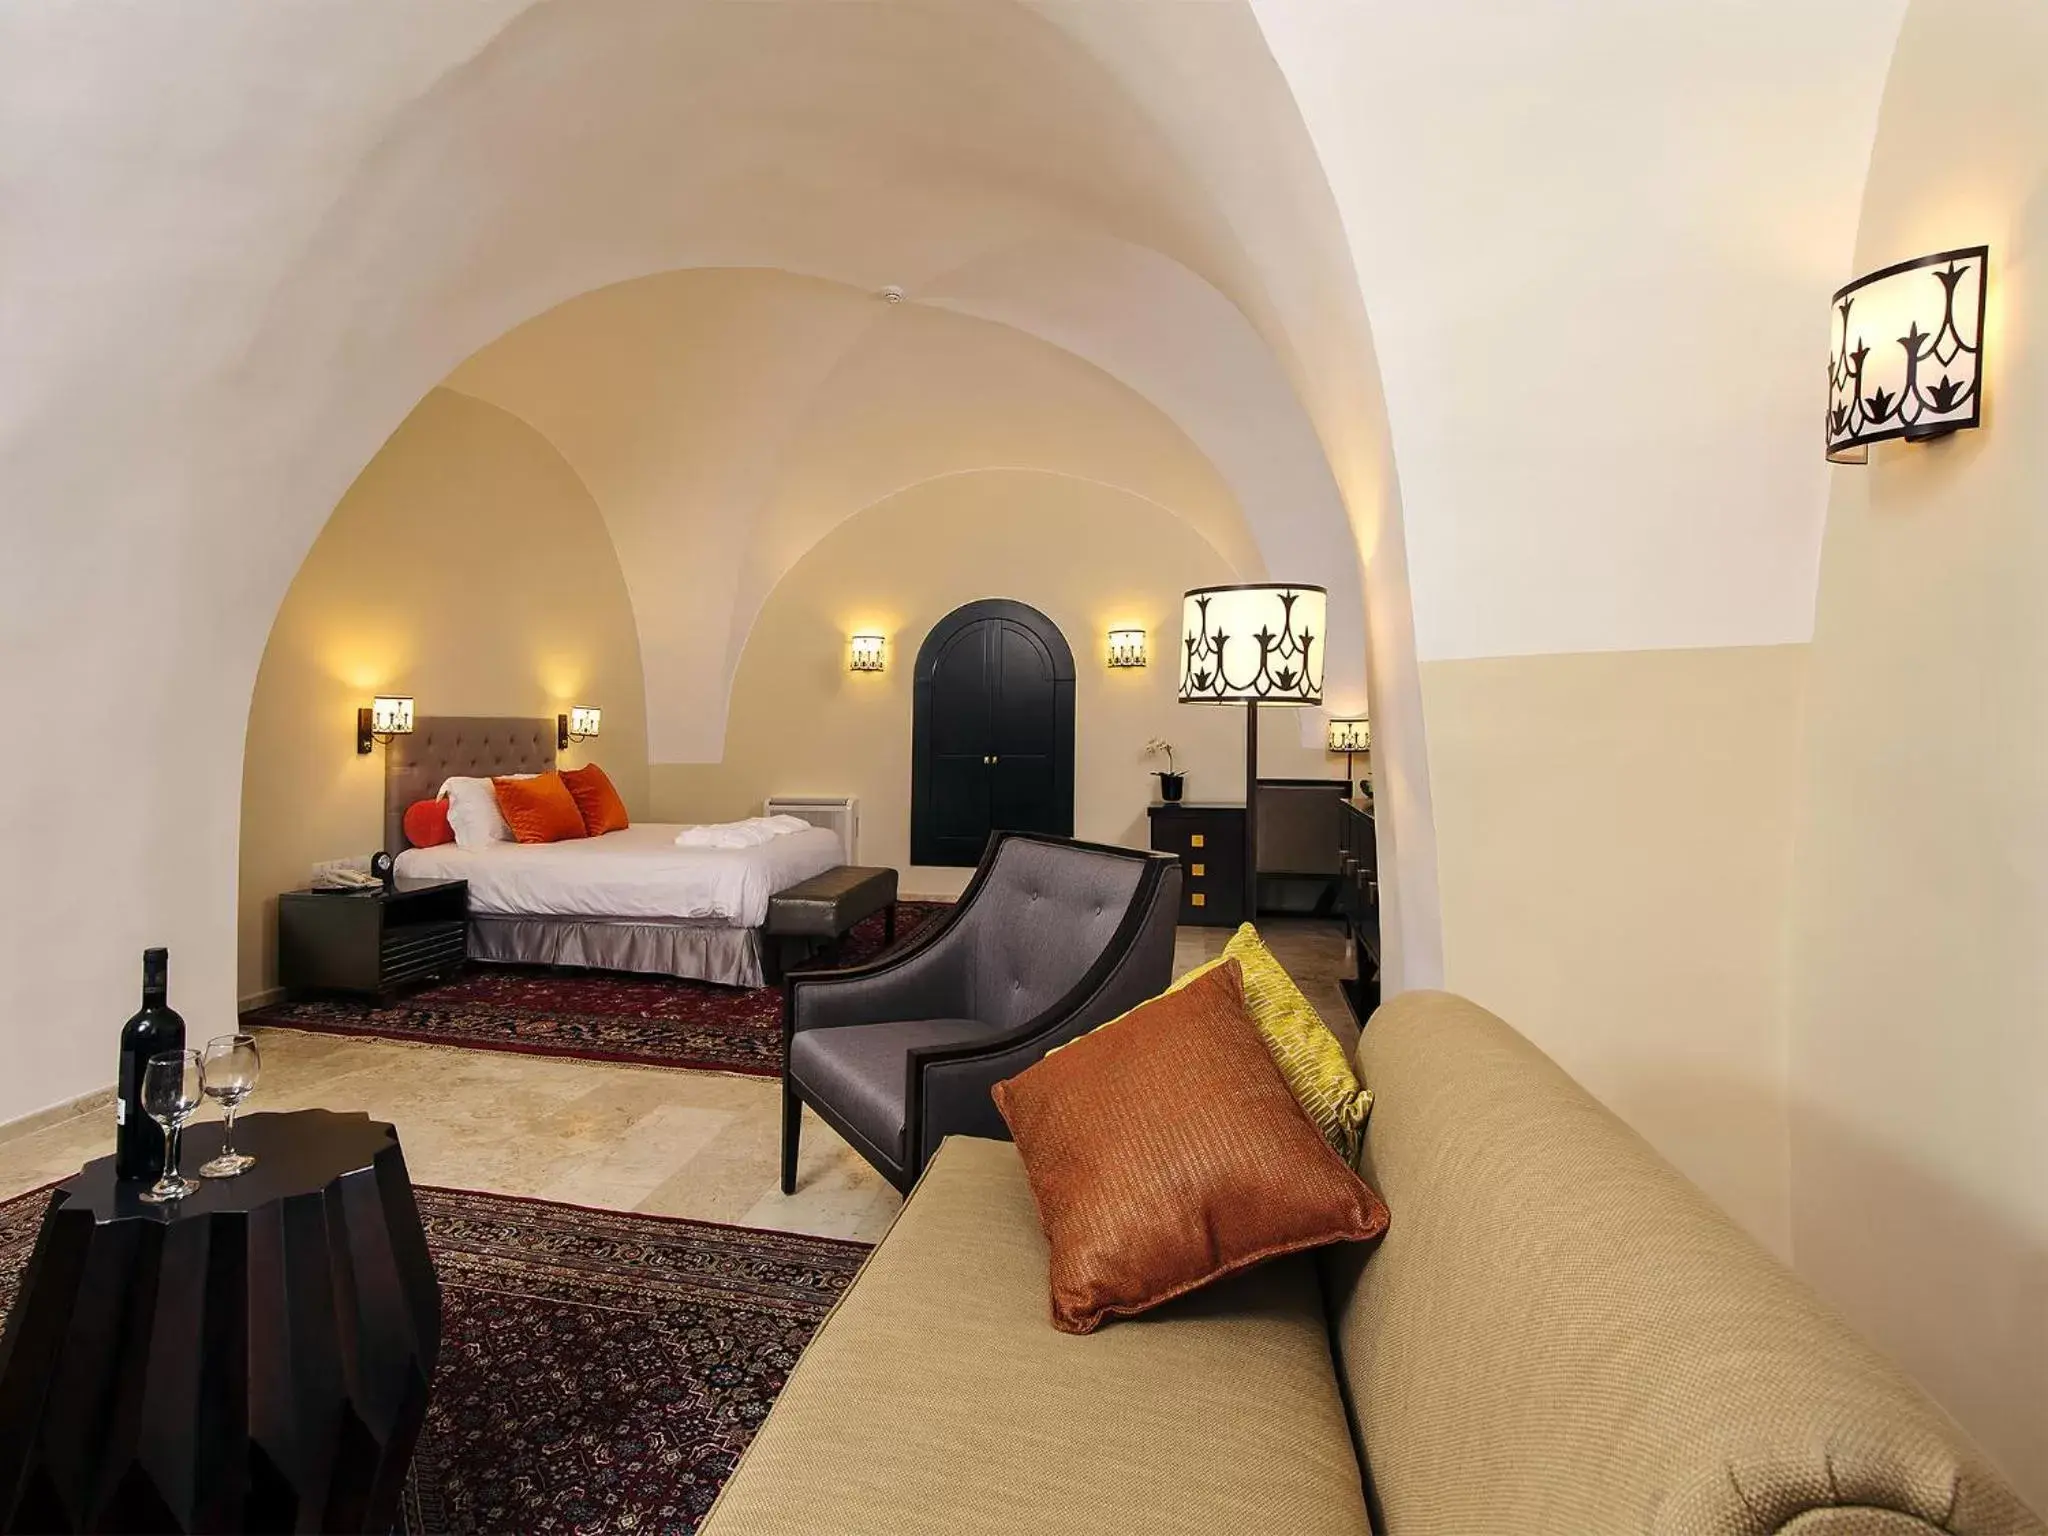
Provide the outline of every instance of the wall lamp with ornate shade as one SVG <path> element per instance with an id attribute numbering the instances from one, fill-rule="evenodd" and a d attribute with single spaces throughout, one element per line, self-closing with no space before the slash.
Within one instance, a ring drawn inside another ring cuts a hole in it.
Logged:
<path id="1" fill-rule="evenodd" d="M 1326 748 L 1331 753 L 1345 753 L 1347 784 L 1353 780 L 1353 758 L 1355 754 L 1372 750 L 1369 718 L 1362 717 L 1332 717 L 1327 724 Z"/>
<path id="2" fill-rule="evenodd" d="M 1119 628 L 1108 631 L 1108 647 L 1107 664 L 1112 668 L 1142 668 L 1147 666 L 1146 633 L 1142 628 Z"/>
<path id="3" fill-rule="evenodd" d="M 882 634 L 868 632 L 855 634 L 851 637 L 849 669 L 856 672 L 872 672 L 879 673 L 885 671 L 885 638 Z"/>
<path id="4" fill-rule="evenodd" d="M 1834 294 L 1827 422 L 1827 458 L 1835 463 L 1864 464 L 1870 443 L 1894 439 L 1922 441 L 1980 425 L 1988 247 L 1977 245 L 1903 262 L 1859 278 Z"/>
<path id="5" fill-rule="evenodd" d="M 359 754 L 369 754 L 376 742 L 388 743 L 394 736 L 413 733 L 414 725 L 414 699 L 404 696 L 376 696 L 371 706 L 359 708 L 357 715 L 357 749 Z"/>
<path id="6" fill-rule="evenodd" d="M 575 705 L 567 714 L 558 714 L 558 750 L 565 750 L 573 742 L 579 742 L 599 736 L 601 727 L 601 708 Z"/>
<path id="7" fill-rule="evenodd" d="M 1255 919 L 1257 910 L 1257 797 L 1258 710 L 1260 705 L 1311 706 L 1321 704 L 1325 665 L 1326 590 L 1318 585 L 1259 583 L 1192 589 L 1184 595 L 1178 699 L 1184 703 L 1244 703 L 1246 707 L 1245 843 L 1246 919 Z"/>

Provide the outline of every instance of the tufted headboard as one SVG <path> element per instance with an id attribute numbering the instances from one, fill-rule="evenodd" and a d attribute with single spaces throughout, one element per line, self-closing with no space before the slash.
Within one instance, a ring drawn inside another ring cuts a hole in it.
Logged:
<path id="1" fill-rule="evenodd" d="M 557 766 L 558 725 L 555 718 L 421 717 L 411 733 L 394 737 L 386 750 L 384 848 L 397 853 L 409 846 L 402 828 L 404 810 L 415 801 L 434 797 L 444 779 L 453 776 L 492 776 L 545 772 Z"/>

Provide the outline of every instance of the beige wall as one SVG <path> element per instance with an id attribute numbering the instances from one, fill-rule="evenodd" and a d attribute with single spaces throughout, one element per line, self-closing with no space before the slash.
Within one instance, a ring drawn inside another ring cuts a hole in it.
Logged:
<path id="1" fill-rule="evenodd" d="M 1569 655 L 1425 663 L 1423 685 L 1436 801 L 1448 985 L 1497 1011 L 1531 1037 L 1781 1256 L 1789 1251 L 1783 1031 L 1784 933 L 1805 647 L 1764 647 Z"/>
<path id="2" fill-rule="evenodd" d="M 1797 1265 L 1956 1413 L 2041 1509 L 2048 1510 L 2048 599 L 2048 286 L 2041 267 L 2048 226 L 2048 8 L 2012 0 L 1916 0 L 1907 17 L 1879 123 L 1854 271 L 1978 241 L 1991 245 L 1986 426 L 1933 445 L 1879 445 L 1868 467 L 1833 471 L 1811 672 L 1811 758 L 1801 806 L 1794 925 L 1791 1030 L 1793 1233 Z"/>
<path id="3" fill-rule="evenodd" d="M 1089 481 L 1033 471 L 991 470 L 933 480 L 900 492 L 839 526 L 798 562 L 766 601 L 739 663 L 722 763 L 654 765 L 650 771 L 653 814 L 669 820 L 710 820 L 757 813 L 764 795 L 853 793 L 862 799 L 862 861 L 906 868 L 906 892 L 953 895 L 965 882 L 966 870 L 908 868 L 912 676 L 917 649 L 931 626 L 960 604 L 992 596 L 1027 602 L 1053 618 L 1074 651 L 1076 666 L 1076 833 L 1083 838 L 1144 846 L 1155 762 L 1143 757 L 1144 742 L 1157 735 L 1175 742 L 1191 799 L 1231 799 L 1243 792 L 1243 715 L 1237 708 L 1178 705 L 1172 645 L 1184 589 L 1239 576 L 1190 525 L 1154 502 Z M 1272 710 L 1262 738 L 1262 772 L 1277 776 L 1342 776 L 1342 759 L 1301 748 L 1291 711 Z M 1110 670 L 1104 663 L 1107 629 L 1128 624 L 1147 628 L 1153 663 L 1144 669 Z M 871 626 L 888 635 L 888 669 L 879 676 L 847 670 L 847 637 Z"/>
<path id="4" fill-rule="evenodd" d="M 421 715 L 553 715 L 578 702 L 603 708 L 603 736 L 564 759 L 601 761 L 635 812 L 646 808 L 645 730 L 639 657 L 625 587 L 602 518 L 574 474 L 542 437 L 494 406 L 439 389 L 423 400 L 345 494 L 288 593 L 264 654 L 248 723 L 241 818 L 238 989 L 245 1000 L 275 985 L 275 896 L 304 883 L 313 861 L 369 852 L 382 844 L 384 752 L 355 752 L 354 711 L 376 692 L 411 693 Z"/>

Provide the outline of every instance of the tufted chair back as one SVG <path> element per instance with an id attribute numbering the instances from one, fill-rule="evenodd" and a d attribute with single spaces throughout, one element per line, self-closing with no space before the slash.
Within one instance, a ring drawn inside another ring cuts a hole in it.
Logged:
<path id="1" fill-rule="evenodd" d="M 1146 865 L 1143 858 L 1076 845 L 1012 838 L 1002 842 L 982 888 L 960 922 L 969 932 L 959 936 L 970 956 L 968 1016 L 1005 1028 L 1018 1026 L 1059 1002 L 1080 981 L 1111 944 L 1137 890 Z"/>

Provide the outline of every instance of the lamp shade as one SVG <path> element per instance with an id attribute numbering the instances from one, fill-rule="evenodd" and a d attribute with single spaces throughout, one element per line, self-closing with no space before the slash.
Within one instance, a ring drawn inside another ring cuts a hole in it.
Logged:
<path id="1" fill-rule="evenodd" d="M 1108 631 L 1108 665 L 1113 668 L 1141 668 L 1147 665 L 1146 632 L 1141 628 L 1118 628 Z"/>
<path id="2" fill-rule="evenodd" d="M 599 736 L 601 727 L 601 708 L 575 705 L 570 711 L 570 732 L 575 738 L 584 739 Z"/>
<path id="3" fill-rule="evenodd" d="M 1979 425 L 1988 247 L 1976 246 L 1912 260 L 1866 275 L 1834 294 L 1827 425 L 1827 457 L 1836 463 L 1867 463 L 1868 444 L 1889 439 L 1924 439 Z"/>
<path id="4" fill-rule="evenodd" d="M 1213 587 L 1190 590 L 1184 596 L 1179 692 L 1181 702 L 1251 702 L 1296 705 L 1320 704 L 1323 685 L 1327 595 L 1324 587 L 1276 583 Z"/>
<path id="5" fill-rule="evenodd" d="M 371 730 L 378 735 L 410 734 L 414 728 L 414 701 L 412 697 L 396 696 L 376 696 L 371 707 Z"/>
<path id="6" fill-rule="evenodd" d="M 1370 721 L 1364 717 L 1333 718 L 1328 721 L 1327 750 L 1334 753 L 1361 753 L 1371 750 Z"/>
<path id="7" fill-rule="evenodd" d="M 885 637 L 879 633 L 863 632 L 851 636 L 850 669 L 854 671 L 871 672 L 884 671 Z"/>

